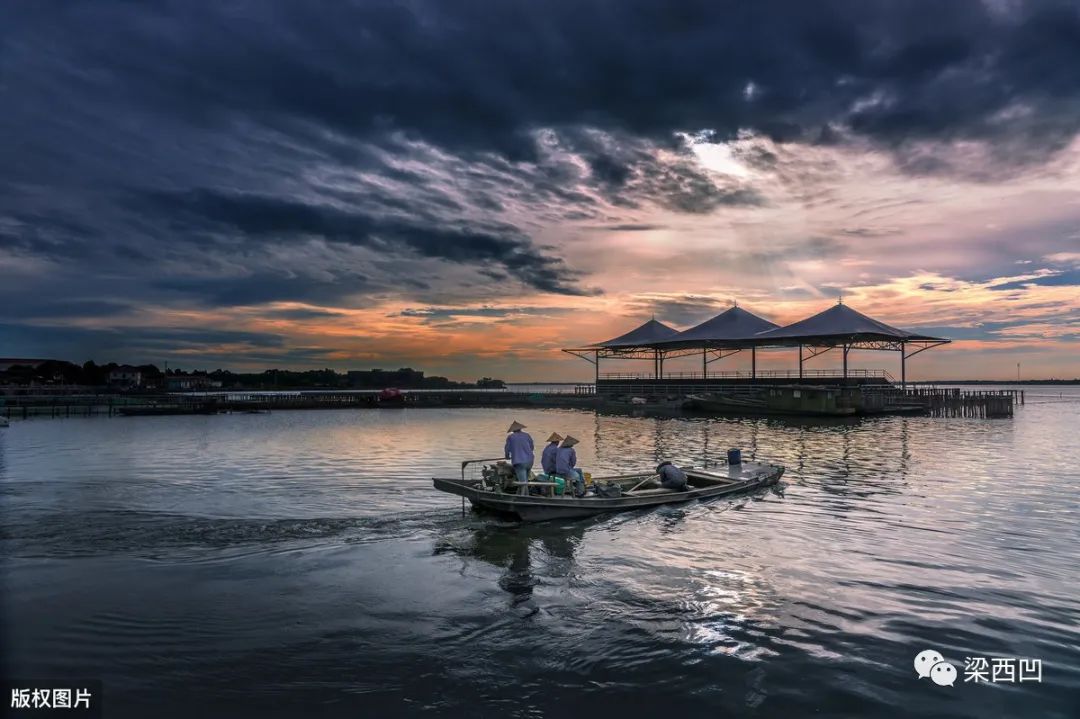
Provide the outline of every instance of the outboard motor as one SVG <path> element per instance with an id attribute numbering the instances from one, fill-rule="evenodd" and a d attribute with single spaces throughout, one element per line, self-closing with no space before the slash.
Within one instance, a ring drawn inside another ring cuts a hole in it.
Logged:
<path id="1" fill-rule="evenodd" d="M 516 493 L 517 489 L 515 483 L 516 477 L 512 468 L 507 462 L 499 462 L 492 465 L 485 465 L 482 470 L 482 475 L 486 483 L 497 489 L 508 492 Z"/>

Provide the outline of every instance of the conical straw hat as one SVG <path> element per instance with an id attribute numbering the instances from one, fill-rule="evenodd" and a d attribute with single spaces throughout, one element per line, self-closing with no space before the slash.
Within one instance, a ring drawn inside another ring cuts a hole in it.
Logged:
<path id="1" fill-rule="evenodd" d="M 563 447 L 571 447 L 579 443 L 579 440 L 571 436 L 567 436 L 567 437 L 563 439 L 562 444 Z"/>
<path id="2" fill-rule="evenodd" d="M 520 430 L 525 428 L 526 426 L 514 420 L 507 431 L 508 432 L 512 432 Z"/>
<path id="3" fill-rule="evenodd" d="M 553 432 L 550 437 L 545 441 L 549 442 L 561 442 L 564 438 L 557 433 Z"/>

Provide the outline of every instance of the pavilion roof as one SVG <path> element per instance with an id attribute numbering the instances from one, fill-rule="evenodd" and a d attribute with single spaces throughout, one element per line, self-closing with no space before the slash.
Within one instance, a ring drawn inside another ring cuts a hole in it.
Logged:
<path id="1" fill-rule="evenodd" d="M 653 318 L 634 329 L 624 334 L 609 340 L 589 345 L 593 347 L 606 348 L 610 349 L 649 346 L 678 334 L 677 330 L 658 321 Z"/>
<path id="2" fill-rule="evenodd" d="M 662 349 L 672 349 L 705 345 L 711 343 L 719 343 L 754 339 L 761 333 L 780 326 L 737 306 L 734 306 L 708 320 L 659 343 Z"/>
<path id="3" fill-rule="evenodd" d="M 837 304 L 813 316 L 786 326 L 762 332 L 755 336 L 759 344 L 768 344 L 775 340 L 790 344 L 796 342 L 852 340 L 859 341 L 911 341 L 944 342 L 948 340 L 911 332 L 897 328 L 863 314 L 844 304 Z"/>

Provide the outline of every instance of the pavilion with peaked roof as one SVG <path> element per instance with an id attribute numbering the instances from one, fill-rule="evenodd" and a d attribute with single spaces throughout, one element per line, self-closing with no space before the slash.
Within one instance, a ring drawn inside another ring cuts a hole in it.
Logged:
<path id="1" fill-rule="evenodd" d="M 596 346 L 612 350 L 649 346 L 661 342 L 678 334 L 678 331 L 653 318 L 638 327 L 620 336 L 597 344 Z"/>
<path id="2" fill-rule="evenodd" d="M 678 334 L 677 330 L 653 318 L 624 334 L 606 341 L 594 343 L 585 347 L 563 349 L 563 351 L 586 360 L 594 365 L 597 383 L 599 380 L 599 360 L 605 358 L 638 359 L 652 359 L 654 363 L 654 376 L 662 376 L 661 352 L 656 348 L 657 344 Z"/>
<path id="3" fill-rule="evenodd" d="M 708 366 L 711 362 L 725 358 L 749 348 L 751 353 L 752 377 L 756 376 L 756 338 L 760 333 L 780 327 L 774 323 L 735 305 L 727 310 L 656 345 L 665 357 L 677 357 L 702 352 L 702 377 L 707 378 Z"/>
<path id="4" fill-rule="evenodd" d="M 804 361 L 833 349 L 841 349 L 843 354 L 843 377 L 848 378 L 848 354 L 852 349 L 869 350 L 900 351 L 901 355 L 901 383 L 906 386 L 906 359 L 927 349 L 949 343 L 947 339 L 918 334 L 897 328 L 863 314 L 841 302 L 817 314 L 793 324 L 759 333 L 756 340 L 763 346 L 799 346 L 800 378 L 802 374 Z M 804 357 L 803 347 L 810 347 L 810 353 Z M 908 353 L 907 346 L 916 347 L 915 351 Z"/>
<path id="5" fill-rule="evenodd" d="M 681 332 L 653 319 L 616 338 L 584 347 L 562 350 L 593 363 L 596 370 L 596 382 L 600 383 L 599 362 L 602 358 L 653 359 L 653 381 L 664 380 L 663 364 L 665 359 L 702 354 L 702 370 L 700 380 L 709 382 L 708 364 L 746 349 L 752 352 L 752 369 L 748 379 L 757 382 L 756 350 L 765 347 L 799 347 L 798 380 L 804 379 L 804 362 L 835 348 L 842 351 L 842 372 L 832 377 L 846 384 L 849 378 L 848 355 L 851 350 L 899 351 L 901 355 L 901 383 L 906 385 L 906 360 L 927 349 L 950 343 L 948 339 L 925 335 L 897 328 L 863 314 L 841 302 L 806 319 L 781 327 L 736 305 L 704 322 Z M 776 378 L 794 376 L 785 372 L 773 372 Z M 824 371 L 812 371 L 819 379 L 825 376 Z"/>

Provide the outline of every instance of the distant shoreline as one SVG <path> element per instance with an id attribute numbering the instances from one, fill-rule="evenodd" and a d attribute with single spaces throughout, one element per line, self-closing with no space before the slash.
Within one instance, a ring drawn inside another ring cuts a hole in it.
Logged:
<path id="1" fill-rule="evenodd" d="M 376 388 L 340 388 L 284 385 L 276 388 L 254 387 L 236 387 L 181 391 L 155 389 L 132 390 L 125 391 L 115 387 L 108 387 L 49 385 L 0 385 L 0 397 L 37 394 L 57 396 L 74 395 L 91 395 L 135 398 L 159 395 L 175 395 L 202 394 L 209 395 L 299 393 L 322 394 L 377 394 L 381 391 Z M 399 387 L 401 392 L 423 394 L 486 393 L 494 394 L 530 391 L 521 388 L 556 387 L 576 387 L 591 386 L 594 382 L 554 382 L 532 381 L 528 382 L 505 382 L 502 388 L 481 388 L 474 385 L 445 388 L 423 388 Z M 908 386 L 970 385 L 979 386 L 1080 386 L 1080 379 L 1060 380 L 1048 379 L 1012 381 L 992 380 L 908 380 Z"/>
<path id="2" fill-rule="evenodd" d="M 942 380 L 930 380 L 908 381 L 908 385 L 1080 385 L 1080 379 L 1061 380 L 1053 379 L 1023 380 L 950 380 L 940 379 Z"/>

